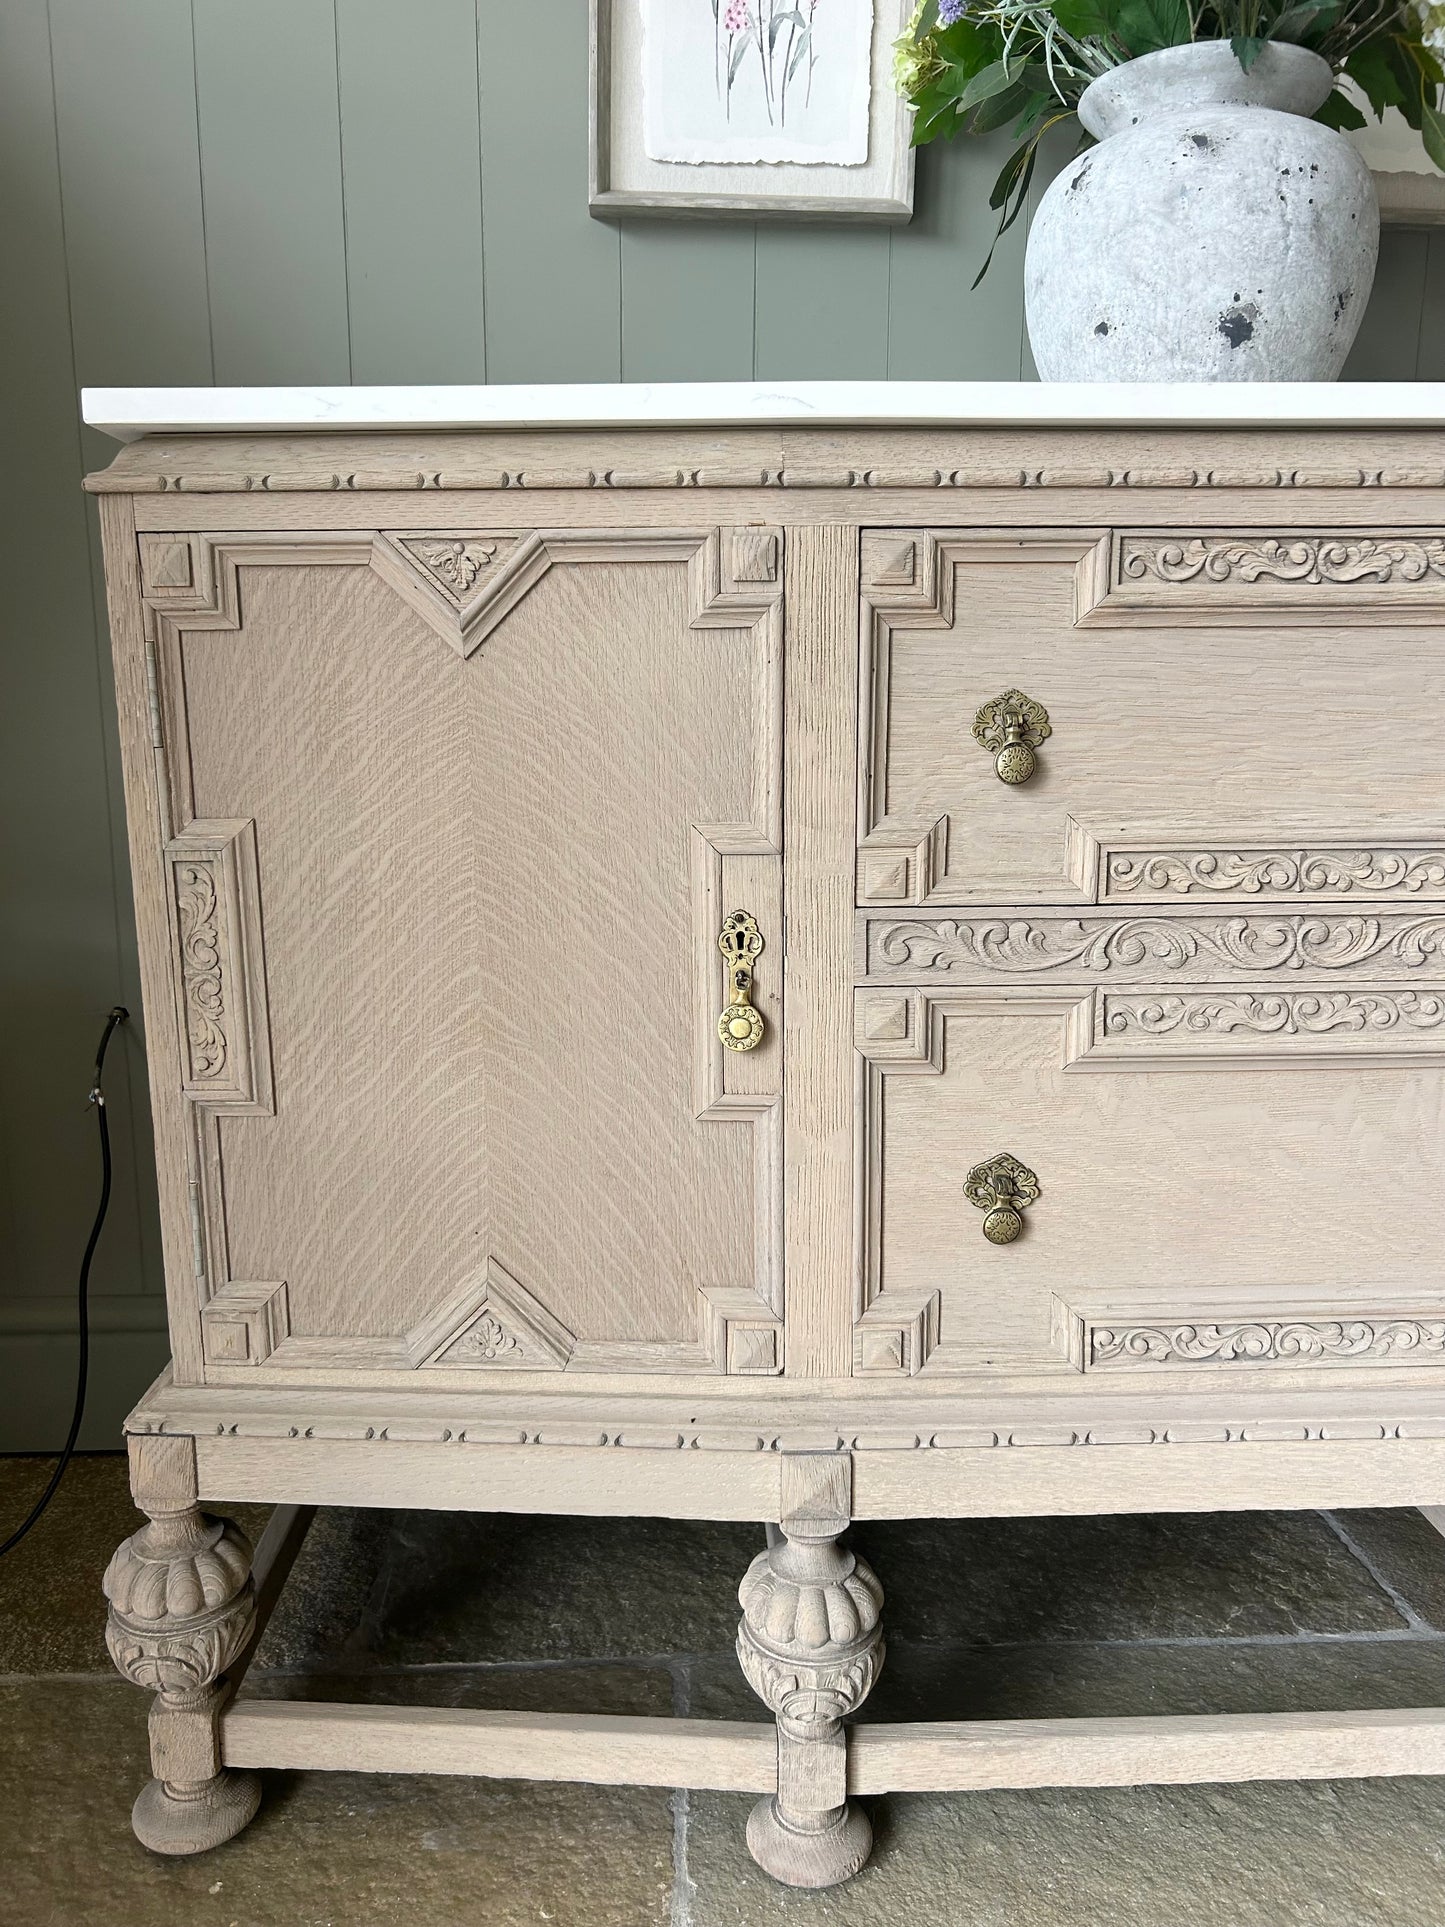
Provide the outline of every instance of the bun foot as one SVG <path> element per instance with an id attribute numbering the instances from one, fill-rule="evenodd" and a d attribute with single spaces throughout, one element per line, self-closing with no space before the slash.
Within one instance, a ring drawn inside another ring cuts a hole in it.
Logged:
<path id="1" fill-rule="evenodd" d="M 760 1867 L 779 1882 L 801 1888 L 823 1889 L 848 1880 L 865 1865 L 872 1847 L 872 1827 L 866 1815 L 853 1803 L 810 1817 L 807 1826 L 800 1826 L 781 1815 L 775 1798 L 762 1799 L 750 1813 L 745 1834 L 750 1853 Z"/>
<path id="2" fill-rule="evenodd" d="M 170 1855 L 199 1853 L 221 1845 L 236 1835 L 255 1817 L 262 1791 L 258 1774 L 224 1769 L 210 1779 L 192 1787 L 173 1787 L 156 1778 L 149 1781 L 136 1799 L 132 1812 L 132 1826 L 138 1840 L 153 1852 Z"/>

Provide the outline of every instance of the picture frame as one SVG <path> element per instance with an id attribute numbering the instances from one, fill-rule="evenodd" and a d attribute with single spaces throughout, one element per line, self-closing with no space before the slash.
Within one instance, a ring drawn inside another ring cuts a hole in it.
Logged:
<path id="1" fill-rule="evenodd" d="M 905 223 L 912 218 L 914 169 L 910 105 L 897 93 L 892 80 L 893 44 L 906 28 L 912 0 L 873 0 L 866 161 L 851 166 L 789 160 L 727 161 L 657 160 L 648 155 L 644 137 L 643 0 L 590 0 L 589 212 L 595 217 L 640 216 L 682 219 L 725 219 Z M 693 0 L 704 10 L 708 0 Z"/>

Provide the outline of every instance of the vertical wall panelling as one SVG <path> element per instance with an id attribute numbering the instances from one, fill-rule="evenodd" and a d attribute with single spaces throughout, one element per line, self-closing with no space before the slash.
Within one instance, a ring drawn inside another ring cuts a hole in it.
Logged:
<path id="1" fill-rule="evenodd" d="M 1423 289 L 1423 301 L 1418 340 L 1418 354 L 1415 374 L 1417 379 L 1435 381 L 1445 379 L 1445 230 L 1431 229 L 1427 235 L 1427 258 Z"/>
<path id="2" fill-rule="evenodd" d="M 340 111 L 347 279 L 353 380 L 358 383 L 479 382 L 485 380 L 476 0 L 337 0 Z"/>
<path id="3" fill-rule="evenodd" d="M 344 383 L 350 379 L 334 0 L 194 0 L 195 50 L 207 267 L 216 381 L 223 383 Z"/>
<path id="4" fill-rule="evenodd" d="M 884 378 L 888 371 L 890 229 L 759 225 L 757 259 L 756 373 L 763 378 Z"/>
<path id="5" fill-rule="evenodd" d="M 1010 149 L 1007 134 L 933 144 L 920 155 L 916 178 L 914 220 L 891 235 L 889 357 L 888 376 L 899 379 L 943 378 L 1018 379 L 1023 349 L 1022 275 L 1023 223 L 1019 222 L 1000 244 L 986 279 L 976 291 L 970 288 L 987 254 L 998 219 L 987 203 L 992 184 Z"/>
<path id="6" fill-rule="evenodd" d="M 97 8 L 93 0 L 51 0 L 50 18 L 64 242 L 74 346 L 72 381 L 56 399 L 51 431 L 75 450 L 76 386 L 89 383 L 206 382 L 213 379 L 190 0 L 131 0 L 123 7 Z M 91 1025 L 118 996 L 137 1014 L 136 1032 L 112 1045 L 111 1105 L 125 1069 L 135 1069 L 130 1112 L 111 1111 L 118 1174 L 123 1174 L 107 1233 L 107 1254 L 159 1290 L 159 1240 L 141 1050 L 141 1024 L 121 786 L 112 728 L 107 722 L 102 738 L 108 787 L 94 803 L 94 845 L 109 837 L 113 882 L 91 909 L 98 936 L 102 917 L 119 926 L 118 970 L 108 972 Z M 86 620 L 105 716 L 113 706 L 95 514 L 89 508 L 90 562 L 94 617 Z M 78 1164 L 87 1193 L 64 1229 L 78 1254 L 92 1200 L 93 1149 Z M 83 466 L 103 465 L 114 451 L 106 437 L 82 429 Z M 142 1238 L 139 1253 L 128 1251 L 128 1214 Z"/>
<path id="7" fill-rule="evenodd" d="M 83 1101 L 100 1020 L 124 984 L 107 824 L 106 747 L 84 505 L 78 493 L 79 447 L 49 31 L 44 0 L 12 0 L 0 22 L 0 249 L 12 269 L 0 281 L 0 359 L 9 372 L 4 403 L 5 499 L 0 525 L 0 822 L 0 1201 L 0 1449 L 59 1446 L 68 1414 L 75 1361 L 74 1279 L 99 1181 L 94 1122 Z M 125 1054 L 116 1051 L 110 1085 L 120 1139 L 112 1236 L 95 1273 L 97 1394 L 86 1444 L 112 1443 L 121 1411 L 163 1359 L 161 1300 L 144 1295 Z"/>
<path id="8" fill-rule="evenodd" d="M 649 381 L 751 379 L 754 371 L 755 232 L 751 223 L 701 224 L 637 219 L 620 224 L 621 266 L 622 379 Z"/>
<path id="9" fill-rule="evenodd" d="M 127 0 L 124 6 L 98 7 L 93 0 L 51 0 L 55 98 L 77 381 L 90 384 L 206 383 L 214 379 L 208 309 L 190 0 Z M 85 430 L 86 461 L 103 464 L 113 445 Z"/>
<path id="10" fill-rule="evenodd" d="M 1366 315 L 1343 372 L 1344 380 L 1408 380 L 1416 378 L 1426 280 L 1427 255 L 1432 241 L 1429 231 L 1392 228 L 1383 229 L 1376 278 Z"/>
<path id="11" fill-rule="evenodd" d="M 497 382 L 617 380 L 621 371 L 621 247 L 617 226 L 590 219 L 587 207 L 587 0 L 550 0 L 545 9 L 511 0 L 478 0 L 484 183 L 484 252 L 487 292 L 486 334 L 488 378 Z"/>

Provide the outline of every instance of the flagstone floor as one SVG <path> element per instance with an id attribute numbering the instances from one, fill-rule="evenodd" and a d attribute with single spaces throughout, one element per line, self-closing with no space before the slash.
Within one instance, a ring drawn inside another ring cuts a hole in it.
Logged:
<path id="1" fill-rule="evenodd" d="M 875 1857 L 856 1881 L 824 1895 L 784 1891 L 757 1872 L 742 1843 L 748 1796 L 340 1773 L 272 1776 L 259 1818 L 214 1854 L 171 1862 L 148 1854 L 129 1834 L 128 1807 L 145 1774 L 145 1699 L 109 1670 L 98 1581 L 111 1549 L 135 1524 L 119 1455 L 78 1459 L 46 1518 L 0 1568 L 0 1927 L 655 1927 L 758 1927 L 779 1920 L 874 1927 L 1438 1927 L 1445 1915 L 1445 1783 L 1424 1779 L 896 1797 L 875 1803 Z M 1445 1543 L 1413 1512 L 1349 1512 L 894 1524 L 855 1531 L 887 1591 L 888 1664 L 866 1714 L 893 1719 L 1445 1705 Z M 761 1533 L 733 1525 L 330 1510 L 319 1516 L 248 1678 L 248 1692 L 458 1705 L 760 1717 L 730 1655 L 738 1583 Z M 22 1515 L 49 1470 L 45 1460 L 0 1458 L 0 1528 Z M 225 1507 L 256 1532 L 262 1511 Z"/>

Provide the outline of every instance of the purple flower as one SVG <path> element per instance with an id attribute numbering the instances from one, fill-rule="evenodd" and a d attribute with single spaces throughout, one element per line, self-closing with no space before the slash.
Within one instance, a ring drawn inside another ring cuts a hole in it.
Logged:
<path id="1" fill-rule="evenodd" d="M 968 0 L 939 0 L 937 20 L 939 28 L 947 28 L 957 23 L 964 16 L 968 9 Z"/>
<path id="2" fill-rule="evenodd" d="M 724 30 L 731 35 L 748 29 L 751 23 L 747 0 L 730 0 L 724 15 Z"/>

